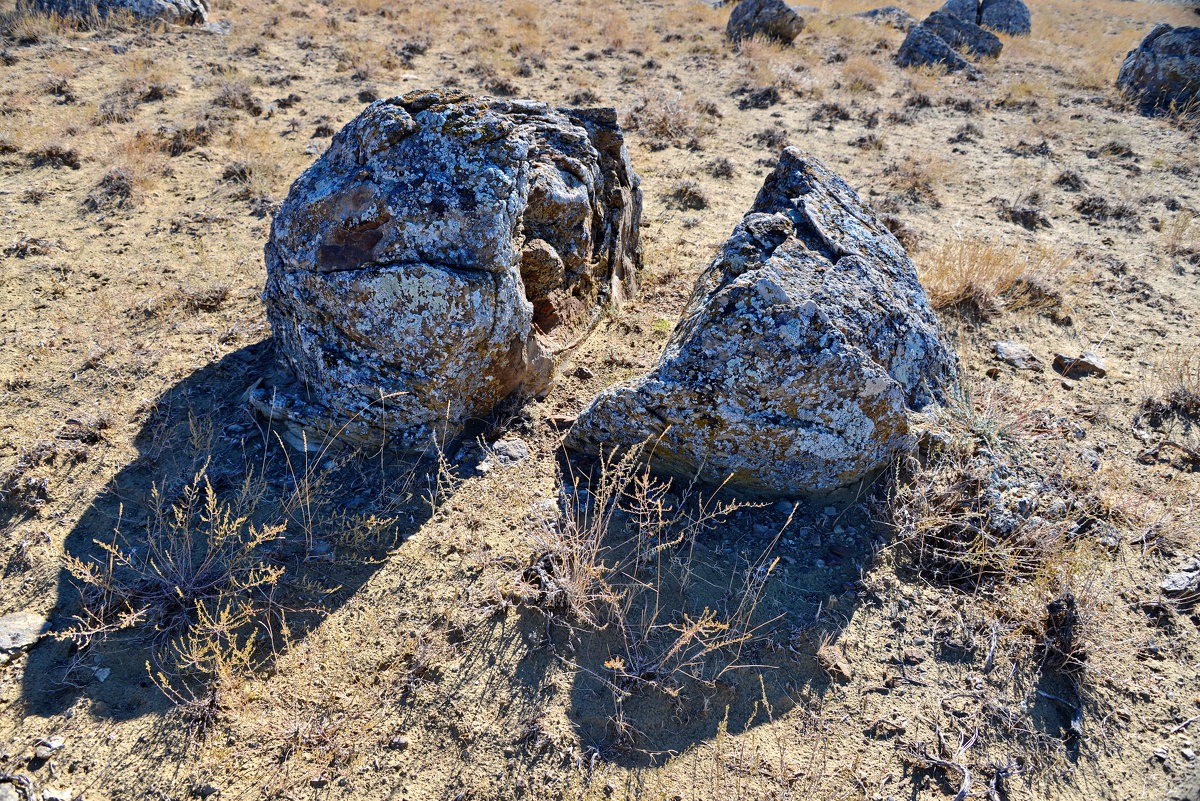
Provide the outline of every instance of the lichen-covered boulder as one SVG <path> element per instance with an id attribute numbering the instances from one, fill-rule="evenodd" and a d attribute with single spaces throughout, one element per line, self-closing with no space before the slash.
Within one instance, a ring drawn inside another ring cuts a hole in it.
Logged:
<path id="1" fill-rule="evenodd" d="M 1119 71 L 1117 84 L 1121 91 L 1138 102 L 1141 111 L 1148 114 L 1174 110 L 1180 111 L 1200 109 L 1200 27 L 1185 26 L 1181 27 L 1160 24 L 1155 26 L 1136 48 L 1128 53 Z"/>
<path id="2" fill-rule="evenodd" d="M 639 226 L 642 195 L 612 109 L 555 109 L 540 103 L 472 97 L 459 92 L 416 92 L 371 104 L 335 136 L 328 150 L 297 179 L 274 219 L 265 252 L 267 280 L 263 296 L 278 352 L 302 388 L 281 394 L 259 389 L 255 404 L 273 419 L 290 424 L 294 445 L 302 432 L 317 443 L 334 433 L 347 440 L 426 452 L 513 393 L 542 394 L 552 382 L 555 345 L 575 339 L 602 309 L 634 292 L 640 261 Z"/>
<path id="3" fill-rule="evenodd" d="M 202 24 L 206 22 L 209 9 L 209 0 L 34 0 L 33 8 L 48 13 L 55 13 L 68 17 L 85 17 L 91 15 L 105 16 L 112 13 L 126 12 L 140 19 L 157 19 L 184 24 Z"/>
<path id="4" fill-rule="evenodd" d="M 756 36 L 760 36 L 785 43 L 791 43 L 805 28 L 805 20 L 783 0 L 742 0 L 734 8 L 727 23 L 726 34 L 728 39 L 733 42 Z"/>
<path id="5" fill-rule="evenodd" d="M 999 38 L 994 34 L 973 23 L 947 13 L 934 11 L 921 24 L 928 28 L 954 49 L 973 56 L 995 58 L 1000 55 L 1003 45 Z"/>
<path id="6" fill-rule="evenodd" d="M 981 0 L 978 23 L 982 27 L 995 31 L 1011 35 L 1028 35 L 1031 31 L 1031 17 L 1030 10 L 1022 0 Z"/>
<path id="7" fill-rule="evenodd" d="M 929 27 L 922 24 L 911 28 L 897 52 L 895 62 L 900 67 L 940 66 L 949 72 L 962 72 L 971 80 L 982 79 L 982 73 L 955 50 Z"/>
<path id="8" fill-rule="evenodd" d="M 664 471 L 717 483 L 729 478 L 734 487 L 766 494 L 789 495 L 826 491 L 855 482 L 912 445 L 910 416 L 944 399 L 957 374 L 956 356 L 947 345 L 904 248 L 837 175 L 803 151 L 788 147 L 752 207 L 703 274 L 657 365 L 647 374 L 603 391 L 580 415 L 566 437 L 568 446 L 592 454 L 648 442 L 653 465 Z"/>
<path id="9" fill-rule="evenodd" d="M 856 13 L 852 16 L 863 18 L 901 30 L 907 31 L 917 23 L 917 19 L 904 9 L 894 6 L 887 6 Z"/>

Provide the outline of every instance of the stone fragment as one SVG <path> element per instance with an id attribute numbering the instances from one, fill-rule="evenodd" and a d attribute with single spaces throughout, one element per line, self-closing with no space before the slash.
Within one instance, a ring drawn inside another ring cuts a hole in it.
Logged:
<path id="1" fill-rule="evenodd" d="M 1043 364 L 1029 348 L 1019 343 L 996 341 L 991 344 L 997 358 L 1019 369 L 1034 370 L 1039 371 L 1043 370 Z"/>
<path id="2" fill-rule="evenodd" d="M 566 438 L 570 448 L 593 453 L 652 442 L 652 463 L 661 470 L 716 483 L 726 481 L 750 491 L 784 496 L 825 491 L 855 482 L 911 446 L 910 414 L 944 400 L 958 369 L 904 248 L 840 178 L 809 154 L 788 147 L 752 207 L 701 277 L 657 364 L 647 374 L 605 390 L 580 415 Z"/>
<path id="3" fill-rule="evenodd" d="M 428 453 L 511 394 L 540 395 L 553 383 L 552 351 L 584 334 L 606 306 L 619 303 L 634 291 L 641 262 L 639 236 L 641 192 L 612 109 L 555 109 L 541 103 L 470 96 L 460 92 L 436 90 L 375 101 L 336 135 L 327 151 L 295 182 L 274 220 L 265 252 L 267 279 L 263 297 L 279 354 L 303 388 L 293 391 L 254 390 L 250 399 L 261 412 L 283 424 L 290 444 L 313 447 L 334 436 L 359 444 L 390 444 L 404 450 Z"/>
<path id="4" fill-rule="evenodd" d="M 27 612 L 14 612 L 0 618 L 0 661 L 6 661 L 15 655 L 31 647 L 48 631 L 49 625 L 45 617 Z"/>
<path id="5" fill-rule="evenodd" d="M 1068 378 L 1075 379 L 1088 376 L 1105 377 L 1107 373 L 1107 368 L 1103 360 L 1092 352 L 1085 352 L 1081 356 L 1073 357 L 1060 353 L 1056 353 L 1053 362 L 1054 369 L 1062 375 Z"/>

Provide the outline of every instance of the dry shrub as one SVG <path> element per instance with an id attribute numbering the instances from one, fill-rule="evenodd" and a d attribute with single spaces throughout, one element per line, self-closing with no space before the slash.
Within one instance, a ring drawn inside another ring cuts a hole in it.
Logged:
<path id="1" fill-rule="evenodd" d="M 879 64 L 867 58 L 860 56 L 853 56 L 843 63 L 841 70 L 846 87 L 851 92 L 875 92 L 885 80 L 887 74 Z"/>
<path id="2" fill-rule="evenodd" d="M 770 39 L 753 37 L 739 42 L 737 53 L 737 66 L 753 89 L 798 90 L 803 84 L 802 76 L 807 70 L 806 64 L 815 60 L 803 45 L 789 46 Z"/>
<path id="3" fill-rule="evenodd" d="M 1142 391 L 1141 406 L 1134 430 L 1149 429 L 1145 438 L 1152 450 L 1165 441 L 1186 456 L 1192 453 L 1191 461 L 1200 467 L 1200 347 L 1192 345 L 1173 348 L 1157 360 Z"/>
<path id="4" fill-rule="evenodd" d="M 1162 224 L 1162 235 L 1165 249 L 1169 254 L 1177 256 L 1196 256 L 1200 251 L 1200 217 L 1190 211 L 1184 209 L 1176 212 Z"/>
<path id="5" fill-rule="evenodd" d="M 711 683 L 738 664 L 743 647 L 756 637 L 765 622 L 756 619 L 756 607 L 777 560 L 765 553 L 743 571 L 721 570 L 736 602 L 720 610 L 698 602 L 699 589 L 712 579 L 694 555 L 695 538 L 733 513 L 754 504 L 697 495 L 690 486 L 681 490 L 651 474 L 651 444 L 603 460 L 599 476 L 590 488 L 566 493 L 561 510 L 528 535 L 533 554 L 508 591 L 519 603 L 536 609 L 557 624 L 606 631 L 611 637 L 610 658 L 593 672 L 612 690 L 618 706 L 633 690 L 644 687 L 668 690 L 682 678 Z"/>
<path id="6" fill-rule="evenodd" d="M 1044 308 L 1061 302 L 1060 290 L 1068 277 L 1069 261 L 1044 248 L 1030 250 L 1016 249 L 1011 245 L 974 237 L 956 237 L 916 255 L 919 277 L 935 308 L 957 307 L 985 316 L 1001 309 Z"/>
<path id="7" fill-rule="evenodd" d="M 664 98 L 658 95 L 646 94 L 641 97 L 625 115 L 624 128 L 642 133 L 661 144 L 676 143 L 697 138 L 709 128 L 705 118 L 708 107 L 680 94 Z"/>

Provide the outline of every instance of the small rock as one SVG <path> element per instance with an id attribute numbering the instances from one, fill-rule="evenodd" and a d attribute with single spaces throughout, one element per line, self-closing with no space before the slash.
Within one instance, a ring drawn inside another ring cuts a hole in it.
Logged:
<path id="1" fill-rule="evenodd" d="M 1106 377 L 1107 369 L 1102 359 L 1092 352 L 1086 352 L 1078 357 L 1071 357 L 1061 353 L 1056 353 L 1053 362 L 1054 369 L 1068 378 L 1076 379 L 1087 376 Z"/>
<path id="2" fill-rule="evenodd" d="M 72 801 L 75 797 L 73 789 L 69 788 L 58 788 L 48 787 L 42 789 L 41 801 Z"/>
<path id="3" fill-rule="evenodd" d="M 0 618 L 0 654 L 13 655 L 32 647 L 49 628 L 46 618 L 29 612 L 14 612 Z"/>
<path id="4" fill-rule="evenodd" d="M 97 680 L 102 683 L 108 678 L 111 673 L 111 669 L 106 667 L 102 667 L 95 669 L 94 674 Z"/>
<path id="5" fill-rule="evenodd" d="M 16 784 L 9 782 L 4 782 L 0 784 L 0 801 L 25 801 L 24 797 L 17 788 Z"/>
<path id="6" fill-rule="evenodd" d="M 901 30 L 906 31 L 917 24 L 917 20 L 908 12 L 896 6 L 887 6 L 856 13 L 852 16 L 863 18 Z"/>
<path id="7" fill-rule="evenodd" d="M 1181 750 L 1181 754 L 1186 760 L 1190 761 L 1194 761 L 1196 757 L 1196 754 L 1194 750 L 1190 748 L 1185 748 Z"/>
<path id="8" fill-rule="evenodd" d="M 773 509 L 777 514 L 786 515 L 792 514 L 795 504 L 789 501 L 781 500 L 776 502 Z"/>
<path id="9" fill-rule="evenodd" d="M 507 465 L 516 463 L 530 457 L 530 451 L 528 446 L 522 439 L 511 437 L 496 441 L 492 446 L 492 455 L 496 463 L 500 465 Z"/>
<path id="10" fill-rule="evenodd" d="M 1174 572 L 1166 576 L 1160 583 L 1160 589 L 1165 595 L 1176 596 L 1194 593 L 1200 593 L 1200 572 Z"/>
<path id="11" fill-rule="evenodd" d="M 817 658 L 820 665 L 832 678 L 848 682 L 852 677 L 852 669 L 841 648 L 836 645 L 829 644 L 818 649 Z"/>
<path id="12" fill-rule="evenodd" d="M 573 376 L 581 380 L 589 380 L 595 377 L 595 373 L 590 369 L 585 366 L 578 366 L 572 373 Z"/>
<path id="13" fill-rule="evenodd" d="M 405 734 L 399 734 L 394 736 L 389 740 L 388 747 L 394 750 L 403 750 L 409 747 L 410 743 L 410 739 Z"/>
<path id="14" fill-rule="evenodd" d="M 991 344 L 997 358 L 1019 369 L 1040 371 L 1044 368 L 1042 363 L 1029 348 L 1019 343 L 1011 342 L 996 341 Z"/>
<path id="15" fill-rule="evenodd" d="M 1167 761 L 1169 754 L 1166 748 L 1162 747 L 1158 747 L 1153 752 L 1155 757 L 1162 761 Z"/>
<path id="16" fill-rule="evenodd" d="M 44 738 L 37 741 L 34 753 L 35 757 L 39 759 L 47 759 L 55 752 L 61 749 L 65 746 L 65 739 L 60 736 L 53 736 L 48 738 Z"/>

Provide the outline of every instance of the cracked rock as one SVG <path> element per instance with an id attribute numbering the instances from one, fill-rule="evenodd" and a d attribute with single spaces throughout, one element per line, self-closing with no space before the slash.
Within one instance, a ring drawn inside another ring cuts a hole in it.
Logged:
<path id="1" fill-rule="evenodd" d="M 456 91 L 426 91 L 374 102 L 335 136 L 328 150 L 295 182 L 275 218 L 265 252 L 268 279 L 263 295 L 279 355 L 301 386 L 277 393 L 261 388 L 250 398 L 261 411 L 283 424 L 293 445 L 337 437 L 359 444 L 388 444 L 406 451 L 429 452 L 459 432 L 467 420 L 486 416 L 499 400 L 515 393 L 538 397 L 553 383 L 553 350 L 583 334 L 606 305 L 622 301 L 634 291 L 641 262 L 639 238 L 641 195 L 613 109 L 555 109 L 543 103 L 472 96 Z"/>

